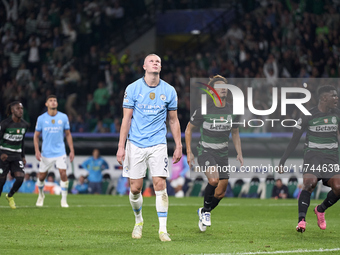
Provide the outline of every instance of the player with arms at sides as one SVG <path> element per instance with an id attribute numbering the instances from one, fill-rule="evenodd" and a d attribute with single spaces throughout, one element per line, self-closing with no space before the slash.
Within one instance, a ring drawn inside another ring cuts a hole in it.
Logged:
<path id="1" fill-rule="evenodd" d="M 300 138 L 305 131 L 306 137 L 304 149 L 303 176 L 303 188 L 298 200 L 298 224 L 296 228 L 297 231 L 303 233 L 306 228 L 306 216 L 308 208 L 310 204 L 310 196 L 320 179 L 325 186 L 331 187 L 331 191 L 327 195 L 326 199 L 319 205 L 314 208 L 314 212 L 316 215 L 319 228 L 323 230 L 326 229 L 325 210 L 336 203 L 340 197 L 340 179 L 338 149 L 338 136 L 340 120 L 340 112 L 337 107 L 338 97 L 335 87 L 327 85 L 318 88 L 318 96 L 319 100 L 318 105 L 310 110 L 311 115 L 303 115 L 298 119 L 297 124 L 294 129 L 293 135 L 289 144 L 285 152 L 280 161 L 279 166 L 283 166 L 290 155 L 295 149 L 299 142 Z"/>
<path id="2" fill-rule="evenodd" d="M 67 166 L 66 161 L 67 156 L 66 153 L 64 139 L 64 133 L 65 131 L 66 138 L 70 151 L 69 157 L 71 163 L 74 158 L 74 153 L 73 142 L 68 118 L 66 114 L 57 111 L 58 102 L 56 96 L 50 95 L 47 99 L 45 104 L 48 111 L 38 117 L 34 135 L 34 141 L 35 155 L 37 160 L 40 161 L 37 185 L 39 189 L 39 195 L 36 204 L 39 207 L 43 206 L 45 196 L 43 190 L 45 182 L 45 179 L 49 170 L 55 165 L 58 169 L 60 174 L 60 184 L 62 191 L 61 207 L 70 207 L 67 203 L 68 181 L 66 171 Z M 39 137 L 42 133 L 42 148 L 41 153 L 39 147 Z"/>
<path id="3" fill-rule="evenodd" d="M 220 75 L 216 75 L 209 81 L 210 91 L 214 96 L 216 104 L 212 101 L 208 102 L 206 115 L 201 115 L 201 107 L 195 110 L 185 130 L 185 137 L 187 153 L 187 160 L 190 167 L 194 162 L 194 156 L 191 149 L 192 132 L 195 127 L 199 128 L 201 135 L 198 147 L 198 163 L 201 168 L 205 168 L 205 173 L 208 179 L 208 183 L 205 189 L 204 200 L 204 207 L 198 209 L 199 222 L 198 224 L 200 231 L 205 232 L 207 226 L 211 226 L 211 212 L 219 203 L 224 196 L 228 185 L 229 173 L 226 168 L 229 164 L 228 159 L 228 146 L 230 131 L 237 154 L 237 159 L 243 167 L 243 159 L 238 124 L 232 124 L 239 121 L 239 117 L 233 114 L 232 106 L 226 102 L 228 90 L 225 88 L 215 88 L 219 84 L 227 84 L 227 80 Z"/>
<path id="4" fill-rule="evenodd" d="M 156 196 L 156 209 L 159 219 L 159 237 L 161 241 L 171 241 L 166 229 L 168 209 L 168 197 L 166 187 L 166 179 L 169 175 L 166 135 L 167 131 L 165 122 L 168 114 L 169 118 L 169 124 L 176 146 L 173 156 L 173 160 L 176 164 L 182 157 L 182 150 L 180 126 L 177 115 L 177 95 L 175 90 L 172 86 L 160 79 L 161 63 L 160 57 L 154 54 L 150 54 L 145 58 L 143 67 L 145 71 L 145 76 L 132 83 L 127 87 L 124 95 L 123 108 L 123 118 L 121 128 L 117 154 L 117 159 L 120 164 L 123 164 L 123 177 L 130 177 L 130 189 L 129 200 L 135 215 L 135 226 L 132 233 L 132 238 L 138 239 L 142 237 L 143 220 L 142 213 L 142 206 L 143 200 L 141 192 L 145 175 L 148 168 L 152 176 L 153 184 Z"/>
<path id="5" fill-rule="evenodd" d="M 29 125 L 27 122 L 22 119 L 23 113 L 23 107 L 21 103 L 17 101 L 14 101 L 7 106 L 6 112 L 9 117 L 0 123 L 0 184 L 0 196 L 7 177 L 8 172 L 11 171 L 11 175 L 16 179 L 10 191 L 6 196 L 9 203 L 9 205 L 12 209 L 16 209 L 15 202 L 13 196 L 19 189 L 23 182 L 25 173 L 24 172 L 24 167 L 26 163 L 25 157 L 24 146 L 24 138 Z"/>

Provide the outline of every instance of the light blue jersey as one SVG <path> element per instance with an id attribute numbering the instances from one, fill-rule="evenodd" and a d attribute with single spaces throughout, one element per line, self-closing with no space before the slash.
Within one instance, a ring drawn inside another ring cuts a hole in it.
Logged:
<path id="1" fill-rule="evenodd" d="M 64 140 L 64 130 L 69 130 L 70 128 L 69 121 L 67 115 L 63 113 L 59 112 L 54 116 L 50 116 L 46 111 L 45 113 L 39 116 L 37 122 L 35 130 L 42 133 L 42 156 L 48 158 L 60 157 L 61 156 L 66 155 L 65 145 Z"/>
<path id="2" fill-rule="evenodd" d="M 141 78 L 128 86 L 125 91 L 123 103 L 123 107 L 133 109 L 133 115 L 129 132 L 128 139 L 136 146 L 142 148 L 154 146 L 160 144 L 166 144 L 166 123 L 167 111 L 177 110 L 177 94 L 174 88 L 163 80 L 155 87 L 151 87 L 146 84 L 144 78 Z"/>

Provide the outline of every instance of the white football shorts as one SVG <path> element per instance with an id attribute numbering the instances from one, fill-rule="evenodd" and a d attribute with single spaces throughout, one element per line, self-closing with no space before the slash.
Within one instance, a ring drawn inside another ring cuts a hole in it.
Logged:
<path id="1" fill-rule="evenodd" d="M 169 164 L 166 144 L 159 144 L 151 147 L 141 148 L 137 147 L 128 140 L 126 144 L 125 155 L 125 159 L 123 165 L 123 177 L 128 177 L 131 179 L 139 179 L 144 178 L 146 174 L 146 170 L 149 169 L 152 177 L 169 177 Z"/>
<path id="2" fill-rule="evenodd" d="M 42 173 L 49 171 L 53 166 L 55 164 L 57 169 L 66 169 L 67 167 L 66 160 L 67 156 L 65 155 L 62 156 L 53 158 L 47 158 L 42 156 L 41 160 L 39 164 L 39 172 L 43 172 Z"/>

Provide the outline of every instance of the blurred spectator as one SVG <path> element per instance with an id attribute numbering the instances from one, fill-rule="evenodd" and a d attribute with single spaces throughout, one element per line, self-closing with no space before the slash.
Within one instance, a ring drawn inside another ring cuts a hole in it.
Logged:
<path id="1" fill-rule="evenodd" d="M 298 199 L 302 190 L 303 185 L 302 184 L 298 184 L 297 188 L 296 189 L 293 194 L 293 198 Z"/>
<path id="2" fill-rule="evenodd" d="M 93 152 L 92 157 L 89 158 L 82 163 L 82 167 L 89 172 L 89 174 L 87 178 L 89 182 L 89 193 L 92 194 L 101 194 L 102 192 L 101 184 L 103 176 L 102 175 L 102 171 L 109 168 L 108 164 L 100 155 L 100 153 L 98 149 L 94 149 Z"/>
<path id="3" fill-rule="evenodd" d="M 11 173 L 8 173 L 6 181 L 3 187 L 3 188 L 2 192 L 6 193 L 10 192 L 11 189 L 15 181 L 16 180 L 12 177 Z"/>
<path id="4" fill-rule="evenodd" d="M 24 181 L 22 185 L 19 190 L 19 192 L 24 193 L 33 193 L 35 189 L 35 182 L 31 179 L 31 175 L 28 173 L 26 173 L 24 179 Z"/>
<path id="5" fill-rule="evenodd" d="M 7 20 L 15 22 L 18 18 L 18 0 L 9 0 L 9 2 L 6 0 L 2 0 L 2 2 L 4 5 L 6 9 L 7 16 Z"/>
<path id="6" fill-rule="evenodd" d="M 172 171 L 170 185 L 174 188 L 175 196 L 176 197 L 184 197 L 185 194 L 183 190 L 183 187 L 185 183 L 186 177 L 186 175 L 189 170 L 189 166 L 187 162 L 187 158 L 186 155 L 183 155 L 179 162 L 175 164 L 172 165 Z"/>
<path id="7" fill-rule="evenodd" d="M 102 117 L 105 113 L 107 109 L 109 96 L 109 92 L 105 86 L 104 88 L 104 84 L 101 80 L 98 84 L 98 88 L 95 91 L 93 97 L 93 101 L 95 105 L 95 108 L 97 115 Z"/>
<path id="8" fill-rule="evenodd" d="M 273 188 L 272 193 L 272 198 L 277 199 L 286 199 L 288 196 L 288 188 L 287 186 L 283 184 L 281 179 L 277 179 Z"/>
<path id="9" fill-rule="evenodd" d="M 80 176 L 77 183 L 73 189 L 72 190 L 72 194 L 88 194 L 89 185 L 85 182 L 85 178 L 84 176 Z"/>
<path id="10" fill-rule="evenodd" d="M 32 78 L 31 72 L 28 68 L 27 70 L 25 63 L 22 63 L 18 71 L 17 70 L 16 79 L 17 83 L 19 86 L 23 86 L 28 88 L 33 89 Z"/>
<path id="11" fill-rule="evenodd" d="M 129 185 L 128 178 L 121 175 L 118 180 L 117 182 L 117 186 L 116 188 L 117 194 L 122 195 L 128 195 L 129 193 Z"/>
<path id="12" fill-rule="evenodd" d="M 27 55 L 25 51 L 20 51 L 20 48 L 18 44 L 16 46 L 15 44 L 13 51 L 12 51 L 8 53 L 9 57 L 9 59 L 10 67 L 14 70 L 16 70 L 20 65 L 23 59 L 23 56 Z"/>

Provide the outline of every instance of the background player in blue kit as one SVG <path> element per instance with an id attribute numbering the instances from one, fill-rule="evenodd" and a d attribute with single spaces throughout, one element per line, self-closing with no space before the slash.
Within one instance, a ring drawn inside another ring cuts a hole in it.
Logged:
<path id="1" fill-rule="evenodd" d="M 172 86 L 160 79 L 161 63 L 160 57 L 154 54 L 150 54 L 145 58 L 143 67 L 145 71 L 145 76 L 139 79 L 127 87 L 124 95 L 123 108 L 123 117 L 117 154 L 117 160 L 121 165 L 124 160 L 123 169 L 123 177 L 130 177 L 130 190 L 129 199 L 135 215 L 135 226 L 131 237 L 138 239 L 142 237 L 143 220 L 142 215 L 142 206 L 143 200 L 141 192 L 147 167 L 151 173 L 156 197 L 156 208 L 159 219 L 159 237 L 161 241 L 171 241 L 166 229 L 168 206 L 168 197 L 166 189 L 166 179 L 169 175 L 166 135 L 167 131 L 165 121 L 169 112 L 169 123 L 176 146 L 173 156 L 174 163 L 176 163 L 182 158 L 182 150 L 180 126 L 177 115 L 177 95 L 175 90 Z"/>
<path id="2" fill-rule="evenodd" d="M 59 170 L 60 176 L 60 184 L 62 191 L 61 207 L 69 207 L 67 203 L 68 181 L 66 171 L 66 153 L 64 139 L 64 132 L 65 132 L 70 151 L 69 157 L 71 162 L 74 160 L 74 153 L 73 142 L 68 118 L 66 114 L 57 111 L 58 102 L 56 96 L 50 95 L 47 99 L 45 104 L 48 110 L 43 114 L 38 117 L 34 135 L 34 139 L 35 155 L 38 161 L 40 161 L 37 185 L 39 189 L 39 195 L 35 206 L 43 206 L 45 196 L 43 190 L 46 176 L 51 167 L 55 164 Z M 40 153 L 39 144 L 39 137 L 42 132 L 42 150 Z"/>
<path id="3" fill-rule="evenodd" d="M 91 157 L 86 160 L 82 163 L 82 167 L 87 170 L 89 174 L 88 174 L 87 178 L 89 182 L 88 186 L 90 195 L 91 194 L 101 194 L 102 190 L 101 186 L 103 177 L 102 172 L 104 170 L 109 169 L 109 166 L 105 159 L 100 156 L 100 153 L 98 149 L 94 149 Z"/>

